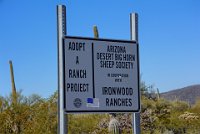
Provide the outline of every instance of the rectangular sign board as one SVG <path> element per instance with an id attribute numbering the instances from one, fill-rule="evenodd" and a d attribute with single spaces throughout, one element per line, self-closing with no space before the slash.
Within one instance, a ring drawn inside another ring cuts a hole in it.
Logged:
<path id="1" fill-rule="evenodd" d="M 66 36 L 63 38 L 64 66 L 64 108 L 67 113 L 80 112 L 138 112 L 140 109 L 140 103 L 139 80 L 139 67 L 138 44 L 134 41 L 115 40 L 105 39 L 100 39 L 77 37 Z"/>

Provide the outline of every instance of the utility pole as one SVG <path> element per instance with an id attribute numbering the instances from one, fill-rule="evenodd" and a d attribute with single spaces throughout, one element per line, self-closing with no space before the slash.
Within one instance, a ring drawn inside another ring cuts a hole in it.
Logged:
<path id="1" fill-rule="evenodd" d="M 12 61 L 11 60 L 9 61 L 10 67 L 10 72 L 11 78 L 12 92 L 12 103 L 15 104 L 17 103 L 17 94 L 15 85 L 14 74 Z"/>
<path id="2" fill-rule="evenodd" d="M 57 34 L 58 52 L 58 134 L 66 134 L 67 132 L 67 128 L 66 130 L 67 125 L 66 124 L 67 120 L 67 116 L 65 116 L 64 105 L 64 73 L 63 52 L 63 38 L 66 34 L 66 7 L 63 5 L 58 5 L 57 8 Z"/>
<path id="3" fill-rule="evenodd" d="M 131 40 L 133 40 L 137 42 L 138 44 L 138 14 L 136 13 L 131 13 L 130 16 L 130 22 L 131 36 Z M 134 134 L 140 134 L 140 112 L 136 113 L 133 113 L 133 124 Z M 139 86 L 138 89 L 140 94 L 140 85 L 138 85 Z"/>

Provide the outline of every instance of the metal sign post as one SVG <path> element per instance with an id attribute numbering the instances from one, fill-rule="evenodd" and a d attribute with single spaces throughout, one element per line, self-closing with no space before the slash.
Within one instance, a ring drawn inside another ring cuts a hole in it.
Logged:
<path id="1" fill-rule="evenodd" d="M 131 13 L 130 16 L 130 22 L 131 36 L 131 40 L 133 40 L 137 42 L 138 44 L 138 15 L 135 13 Z M 134 113 L 133 114 L 133 126 L 134 134 L 140 134 L 140 113 L 138 112 Z M 139 86 L 139 93 L 140 91 L 140 84 Z"/>
<path id="2" fill-rule="evenodd" d="M 63 5 L 58 5 L 57 8 L 57 34 L 58 52 L 58 134 L 66 134 L 67 131 L 66 128 L 67 125 L 65 124 L 67 119 L 67 116 L 65 116 L 64 105 L 64 75 L 63 52 L 63 44 L 62 39 L 65 34 L 66 36 L 66 7 Z"/>

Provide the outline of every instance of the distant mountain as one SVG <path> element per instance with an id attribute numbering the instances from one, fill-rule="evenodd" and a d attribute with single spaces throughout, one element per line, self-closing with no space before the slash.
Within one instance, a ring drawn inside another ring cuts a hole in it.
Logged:
<path id="1" fill-rule="evenodd" d="M 189 86 L 182 88 L 174 90 L 173 90 L 166 92 L 160 94 L 162 98 L 164 98 L 171 101 L 176 100 L 186 101 L 187 102 L 192 105 L 195 104 L 196 100 L 199 99 L 200 99 L 200 85 L 191 85 L 193 86 Z"/>

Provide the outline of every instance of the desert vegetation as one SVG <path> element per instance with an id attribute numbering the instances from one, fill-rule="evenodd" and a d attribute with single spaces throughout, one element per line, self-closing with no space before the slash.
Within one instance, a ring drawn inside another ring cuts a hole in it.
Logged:
<path id="1" fill-rule="evenodd" d="M 5 134 L 39 134 L 43 133 L 48 134 L 53 134 L 57 133 L 57 98 L 58 96 L 56 91 L 51 97 L 45 99 L 35 94 L 27 97 L 22 95 L 22 92 L 18 91 L 15 95 L 11 94 L 10 96 L 4 97 L 0 96 L 0 133 Z M 160 134 L 164 133 L 177 134 L 196 134 L 200 132 L 200 121 L 199 117 L 200 111 L 200 102 L 198 99 L 195 104 L 191 106 L 186 102 L 181 101 L 177 100 L 173 101 L 169 101 L 159 97 L 159 94 L 154 90 L 152 86 L 146 86 L 143 82 L 141 85 L 141 106 L 142 104 L 141 113 L 141 133 L 146 134 Z M 68 133 L 71 134 L 108 134 L 109 114 L 68 114 Z M 130 113 L 118 113 L 117 118 L 120 123 L 120 129 L 123 134 L 127 134 L 132 133 L 132 117 Z"/>

